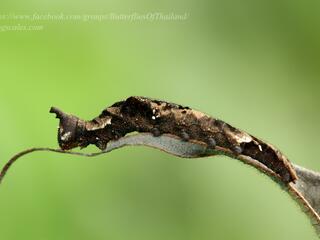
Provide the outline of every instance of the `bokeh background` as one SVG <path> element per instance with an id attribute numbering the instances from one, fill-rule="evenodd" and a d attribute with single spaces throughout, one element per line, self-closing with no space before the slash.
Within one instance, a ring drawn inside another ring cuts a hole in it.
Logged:
<path id="1" fill-rule="evenodd" d="M 99 114 L 104 107 L 132 95 L 148 96 L 187 105 L 224 120 L 276 145 L 295 163 L 320 171 L 319 153 L 320 29 L 319 1 L 224 1 L 220 0 L 156 1 L 96 1 L 50 1 L 46 0 L 12 1 L 3 0 L 1 4 L 1 14 L 31 15 L 35 14 L 84 14 L 99 15 L 136 13 L 141 15 L 153 13 L 188 15 L 184 20 L 123 21 L 113 20 L 96 21 L 20 20 L 2 18 L 0 36 L 0 125 L 1 131 L 0 164 L 2 165 L 16 152 L 32 146 L 44 146 L 57 147 L 56 135 L 58 121 L 47 111 L 53 105 L 86 119 L 91 119 Z M 291 198 L 265 176 L 235 160 L 224 157 L 185 160 L 145 147 L 129 147 L 91 159 L 47 153 L 35 153 L 20 160 L 8 174 L 0 190 L 0 240 L 56 240 L 60 239 L 97 240 L 145 240 L 274 239 L 317 239 L 310 222 Z M 42 26 L 43 30 L 35 31 L 8 30 L 8 26 Z M 98 151 L 93 146 L 84 151 Z"/>

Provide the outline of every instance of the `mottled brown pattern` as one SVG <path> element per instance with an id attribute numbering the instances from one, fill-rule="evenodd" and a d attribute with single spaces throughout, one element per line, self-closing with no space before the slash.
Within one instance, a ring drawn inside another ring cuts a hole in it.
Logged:
<path id="1" fill-rule="evenodd" d="M 103 151 L 110 140 L 116 140 L 132 132 L 147 132 L 151 133 L 155 136 L 159 136 L 166 133 L 174 135 L 186 141 L 193 140 L 204 143 L 209 148 L 214 148 L 218 146 L 228 150 L 228 155 L 232 154 L 235 157 L 242 155 L 248 156 L 262 163 L 280 176 L 285 183 L 297 180 L 297 176 L 291 164 L 285 156 L 273 146 L 258 139 L 241 130 L 237 129 L 222 121 L 190 108 L 175 104 L 143 97 L 129 97 L 127 100 L 118 102 L 107 108 L 96 118 L 90 121 L 85 121 L 71 115 L 66 114 L 55 108 L 50 109 L 61 119 L 58 135 L 59 144 L 62 149 L 70 149 L 78 146 L 83 148 L 90 144 L 94 144 Z"/>

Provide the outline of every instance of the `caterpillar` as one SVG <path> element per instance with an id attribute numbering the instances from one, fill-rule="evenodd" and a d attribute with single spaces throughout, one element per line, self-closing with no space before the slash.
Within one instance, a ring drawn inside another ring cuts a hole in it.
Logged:
<path id="1" fill-rule="evenodd" d="M 91 144 L 95 145 L 102 150 L 106 149 L 108 142 L 112 140 L 116 140 L 132 132 L 151 133 L 156 137 L 166 134 L 171 134 L 185 141 L 196 141 L 202 143 L 209 149 L 217 149 L 225 154 L 235 157 L 242 155 L 247 156 L 258 161 L 274 172 L 281 178 L 284 183 L 294 182 L 298 177 L 290 161 L 277 149 L 273 146 L 243 131 L 236 128 L 221 120 L 209 116 L 203 113 L 181 105 L 144 97 L 132 96 L 123 101 L 119 101 L 111 106 L 104 109 L 100 115 L 92 120 L 88 121 L 83 120 L 73 115 L 69 115 L 54 107 L 50 109 L 50 113 L 55 113 L 60 120 L 58 132 L 58 141 L 59 145 L 62 150 L 68 150 L 77 147 L 84 148 Z"/>

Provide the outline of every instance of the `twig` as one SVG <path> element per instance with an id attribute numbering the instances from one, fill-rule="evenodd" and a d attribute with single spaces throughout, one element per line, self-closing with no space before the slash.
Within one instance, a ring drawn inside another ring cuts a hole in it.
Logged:
<path id="1" fill-rule="evenodd" d="M 91 157 L 96 156 L 102 154 L 102 152 L 94 153 L 87 153 L 75 152 L 67 151 L 59 149 L 48 148 L 44 148 L 38 147 L 40 148 L 33 148 L 27 149 L 16 154 L 5 164 L 0 173 L 0 184 L 1 184 L 7 172 L 12 165 L 14 163 L 20 158 L 25 155 L 29 154 L 33 152 L 40 151 L 45 151 L 61 153 L 66 154 L 83 156 L 87 157 Z"/>

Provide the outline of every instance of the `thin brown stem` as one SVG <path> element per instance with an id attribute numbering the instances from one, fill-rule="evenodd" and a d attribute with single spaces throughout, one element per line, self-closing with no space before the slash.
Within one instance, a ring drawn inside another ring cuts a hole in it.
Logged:
<path id="1" fill-rule="evenodd" d="M 11 166 L 14 163 L 20 158 L 25 155 L 29 154 L 33 152 L 40 151 L 44 151 L 60 153 L 65 154 L 75 155 L 89 157 L 93 157 L 105 153 L 103 152 L 87 153 L 77 152 L 65 151 L 65 150 L 50 148 L 42 147 L 38 147 L 36 148 L 32 148 L 24 150 L 16 154 L 11 158 L 8 161 L 4 166 L 1 171 L 0 174 L 0 184 L 2 183 L 3 179 Z"/>

